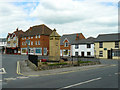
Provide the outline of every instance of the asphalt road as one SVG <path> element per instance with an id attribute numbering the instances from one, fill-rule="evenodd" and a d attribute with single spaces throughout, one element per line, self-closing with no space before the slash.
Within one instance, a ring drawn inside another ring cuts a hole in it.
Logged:
<path id="1" fill-rule="evenodd" d="M 16 61 L 19 60 L 23 60 L 27 58 L 26 56 L 16 56 L 4 55 L 3 58 L 3 66 L 8 74 L 4 74 L 3 77 L 4 78 L 10 77 L 14 77 L 15 80 L 11 80 L 7 82 L 3 82 L 3 88 L 56 88 L 60 89 L 71 88 L 118 88 L 118 61 L 116 60 L 99 60 L 103 63 L 109 64 L 113 64 L 115 65 L 107 67 L 92 69 L 85 71 L 80 71 L 63 74 L 55 75 L 44 76 L 36 77 L 27 77 L 20 79 L 15 78 L 19 76 L 16 75 Z"/>
<path id="2" fill-rule="evenodd" d="M 6 72 L 6 74 L 3 74 L 2 77 L 5 78 L 13 78 L 19 75 L 16 74 L 17 61 L 19 60 L 23 60 L 27 59 L 27 56 L 19 55 L 2 55 L 2 68 L 4 68 Z"/>

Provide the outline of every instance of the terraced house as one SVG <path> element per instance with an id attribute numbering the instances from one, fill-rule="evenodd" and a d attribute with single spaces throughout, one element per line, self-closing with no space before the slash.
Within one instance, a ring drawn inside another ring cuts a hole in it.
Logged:
<path id="1" fill-rule="evenodd" d="M 30 53 L 28 54 L 39 55 L 48 55 L 49 53 L 49 37 L 52 32 L 52 30 L 45 25 L 43 23 L 42 25 L 38 25 L 31 27 L 25 32 L 20 40 L 21 44 L 20 43 L 21 50 L 21 54 L 27 54 Z M 26 41 L 29 41 L 28 46 L 26 42 Z M 29 52 L 27 49 L 29 46 Z"/>
<path id="2" fill-rule="evenodd" d="M 102 34 L 98 35 L 98 36 L 95 41 L 95 56 L 98 58 L 113 59 L 120 59 L 120 33 L 116 33 L 112 34 Z"/>
<path id="3" fill-rule="evenodd" d="M 71 56 L 72 55 L 71 50 L 71 46 L 72 42 L 82 39 L 85 39 L 84 35 L 81 33 L 77 33 L 75 34 L 66 34 L 61 37 L 60 42 L 60 55 L 63 56 Z"/>
<path id="4" fill-rule="evenodd" d="M 73 41 L 71 47 L 71 52 L 72 56 L 76 56 L 85 57 L 94 57 L 94 42 L 95 38 L 91 37 L 90 37 L 86 39 L 81 39 Z"/>
<path id="5" fill-rule="evenodd" d="M 25 33 L 21 30 L 17 30 L 19 29 L 17 27 L 16 31 L 15 31 L 12 33 L 8 33 L 7 38 L 7 43 L 6 50 L 6 54 L 20 54 L 21 53 L 20 50 L 20 38 L 21 38 L 23 33 Z"/>

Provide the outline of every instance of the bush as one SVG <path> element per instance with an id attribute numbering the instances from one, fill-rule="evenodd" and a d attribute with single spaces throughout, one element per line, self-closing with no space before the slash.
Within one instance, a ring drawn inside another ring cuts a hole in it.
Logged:
<path id="1" fill-rule="evenodd" d="M 42 62 L 42 64 L 47 64 L 47 62 Z"/>

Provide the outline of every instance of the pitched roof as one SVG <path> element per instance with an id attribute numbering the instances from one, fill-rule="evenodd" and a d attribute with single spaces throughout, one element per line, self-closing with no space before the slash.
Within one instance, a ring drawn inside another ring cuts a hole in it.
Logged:
<path id="1" fill-rule="evenodd" d="M 11 36 L 14 34 L 14 32 L 17 37 L 21 37 L 24 32 L 22 30 L 18 30 L 18 29 L 17 27 L 16 31 L 15 31 L 12 33 L 8 33 L 7 37 L 7 39 L 9 35 L 11 38 L 14 38 L 12 37 Z"/>
<path id="2" fill-rule="evenodd" d="M 69 44 L 73 44 L 71 43 L 76 40 L 76 36 L 79 35 L 82 35 L 82 33 L 77 33 L 73 34 L 66 34 L 62 36 L 60 41 L 60 45 L 63 45 L 63 42 L 66 37 L 69 41 Z M 81 37 L 82 36 L 80 36 L 80 37 Z"/>
<path id="3" fill-rule="evenodd" d="M 62 37 L 56 32 L 55 28 L 50 35 L 51 37 L 55 36 L 56 37 Z"/>
<path id="4" fill-rule="evenodd" d="M 52 30 L 45 25 L 43 24 L 41 25 L 37 25 L 29 28 L 23 35 L 24 36 L 28 36 L 41 35 L 50 35 L 52 32 Z"/>
<path id="5" fill-rule="evenodd" d="M 86 39 L 75 40 L 71 43 L 73 44 L 90 44 L 94 43 L 95 38 L 91 37 L 90 37 Z"/>
<path id="6" fill-rule="evenodd" d="M 99 34 L 95 41 L 95 42 L 108 41 L 120 41 L 120 33 L 114 33 L 112 34 Z"/>

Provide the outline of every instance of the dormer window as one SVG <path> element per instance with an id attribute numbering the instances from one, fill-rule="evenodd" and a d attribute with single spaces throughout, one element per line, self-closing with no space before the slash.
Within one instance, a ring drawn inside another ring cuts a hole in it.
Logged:
<path id="1" fill-rule="evenodd" d="M 64 47 L 68 47 L 68 42 L 65 42 Z"/>

